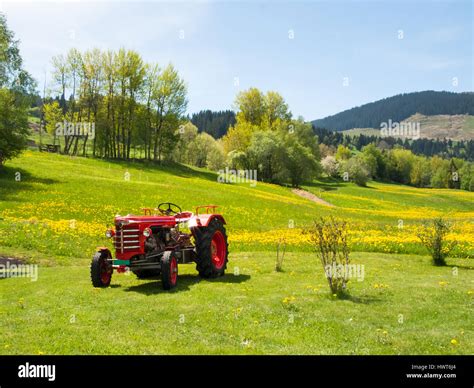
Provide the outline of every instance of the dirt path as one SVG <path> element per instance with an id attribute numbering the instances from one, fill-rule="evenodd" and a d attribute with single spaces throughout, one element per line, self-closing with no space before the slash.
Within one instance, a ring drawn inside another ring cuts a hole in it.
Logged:
<path id="1" fill-rule="evenodd" d="M 297 195 L 312 201 L 319 204 L 327 206 L 334 207 L 334 205 L 326 201 L 307 191 L 299 189 L 292 189 L 292 192 Z"/>

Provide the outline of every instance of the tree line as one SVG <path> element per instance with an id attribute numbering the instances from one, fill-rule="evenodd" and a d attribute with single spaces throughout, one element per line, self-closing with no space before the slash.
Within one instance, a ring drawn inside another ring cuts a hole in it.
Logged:
<path id="1" fill-rule="evenodd" d="M 429 156 L 439 156 L 443 158 L 461 158 L 470 161 L 474 161 L 474 140 L 464 140 L 456 141 L 449 139 L 436 139 L 420 138 L 416 139 L 387 137 L 381 138 L 380 136 L 359 134 L 361 135 L 348 135 L 341 132 L 333 131 L 313 126 L 314 133 L 319 138 L 321 143 L 330 146 L 336 147 L 339 145 L 350 146 L 360 151 L 365 146 L 372 143 L 382 143 L 384 147 L 392 148 L 396 146 L 412 151 L 415 155 Z"/>
<path id="2" fill-rule="evenodd" d="M 178 137 L 176 129 L 182 123 L 187 104 L 185 83 L 171 64 L 164 67 L 155 64 L 145 63 L 139 54 L 133 50 L 103 51 L 97 49 L 81 52 L 72 48 L 67 54 L 53 57 L 53 89 L 59 94 L 59 98 L 46 103 L 43 108 L 45 127 L 55 138 L 59 135 L 64 137 L 63 153 L 74 155 L 79 153 L 86 154 L 86 146 L 91 142 L 92 156 L 121 159 L 130 159 L 132 150 L 148 160 L 162 161 L 172 153 Z M 69 126 L 75 123 L 86 123 L 93 124 L 94 131 L 64 131 L 58 135 L 58 125 L 64 122 Z"/>
<path id="3" fill-rule="evenodd" d="M 474 191 L 474 164 L 463 159 L 456 158 L 444 159 L 438 156 L 429 157 L 419 156 L 397 145 L 392 149 L 379 148 L 374 142 L 363 147 L 360 153 L 341 144 L 337 148 L 321 145 L 321 151 L 323 158 L 321 162 L 324 173 L 328 176 L 354 182 L 358 185 L 365 186 L 369 179 L 388 182 L 392 182 L 421 187 L 460 189 Z"/>

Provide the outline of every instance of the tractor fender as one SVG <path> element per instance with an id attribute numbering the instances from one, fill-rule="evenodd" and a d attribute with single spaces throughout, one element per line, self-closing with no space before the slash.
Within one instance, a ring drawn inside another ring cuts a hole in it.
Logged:
<path id="1" fill-rule="evenodd" d="M 189 220 L 188 226 L 189 228 L 198 227 L 204 227 L 208 226 L 210 222 L 214 219 L 218 219 L 222 224 L 226 224 L 225 220 L 222 215 L 218 214 L 204 214 L 200 215 L 194 216 Z"/>
<path id="2" fill-rule="evenodd" d="M 103 252 L 107 254 L 111 259 L 112 257 L 112 255 L 110 250 L 108 249 L 110 248 L 104 247 L 97 247 L 96 250 L 96 252 Z"/>

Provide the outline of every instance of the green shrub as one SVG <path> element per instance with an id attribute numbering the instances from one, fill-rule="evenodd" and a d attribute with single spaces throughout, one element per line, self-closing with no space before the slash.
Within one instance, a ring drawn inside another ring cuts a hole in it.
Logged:
<path id="1" fill-rule="evenodd" d="M 339 172 L 342 178 L 345 179 L 345 174 L 348 174 L 348 178 L 359 186 L 366 186 L 367 183 L 370 177 L 370 172 L 368 167 L 366 163 L 362 157 L 353 157 L 346 161 L 341 162 L 339 168 Z"/>
<path id="2" fill-rule="evenodd" d="M 315 251 L 321 262 L 332 294 L 340 296 L 344 294 L 349 280 L 347 266 L 350 264 L 348 240 L 348 227 L 346 221 L 336 219 L 331 216 L 329 217 L 322 217 L 318 220 L 315 220 L 312 228 L 307 231 L 314 246 Z"/>
<path id="3" fill-rule="evenodd" d="M 437 218 L 428 223 L 425 223 L 417 234 L 419 239 L 429 252 L 432 257 L 434 265 L 441 266 L 447 265 L 445 259 L 449 253 L 455 246 L 455 242 L 447 242 L 446 237 L 453 226 L 442 218 Z"/>

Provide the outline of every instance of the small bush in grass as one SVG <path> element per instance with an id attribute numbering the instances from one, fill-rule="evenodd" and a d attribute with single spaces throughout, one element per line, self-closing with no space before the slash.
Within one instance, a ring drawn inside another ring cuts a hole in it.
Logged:
<path id="1" fill-rule="evenodd" d="M 277 246 L 277 253 L 275 270 L 278 272 L 283 272 L 283 263 L 284 257 L 286 250 L 286 241 L 284 240 L 280 240 Z"/>
<path id="2" fill-rule="evenodd" d="M 455 245 L 455 241 L 451 242 L 446 241 L 446 237 L 453 225 L 442 218 L 437 218 L 429 222 L 425 222 L 420 230 L 417 234 L 418 237 L 422 243 L 426 248 L 432 257 L 434 265 L 441 266 L 447 265 L 445 259 L 448 255 Z"/>
<path id="3" fill-rule="evenodd" d="M 332 217 L 322 217 L 314 222 L 312 228 L 307 231 L 310 235 L 310 239 L 314 246 L 315 251 L 321 262 L 332 294 L 339 296 L 344 296 L 349 278 L 349 274 L 347 270 L 350 263 L 348 241 L 348 229 L 347 222 L 343 220 L 339 220 Z"/>

